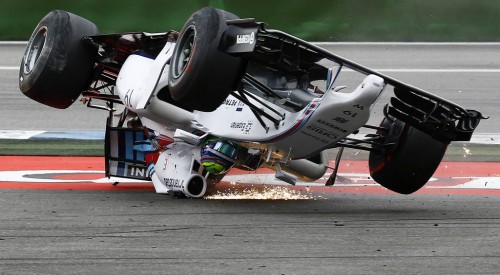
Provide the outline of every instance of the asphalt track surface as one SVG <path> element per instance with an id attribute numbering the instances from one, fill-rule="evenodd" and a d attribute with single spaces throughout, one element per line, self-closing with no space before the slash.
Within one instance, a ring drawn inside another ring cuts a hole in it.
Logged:
<path id="1" fill-rule="evenodd" d="M 85 158 L 65 158 L 47 159 L 1 157 L 0 171 L 24 170 L 22 180 L 0 181 L 0 270 L 4 273 L 87 273 L 236 274 L 366 274 L 370 273 L 497 274 L 500 269 L 500 168 L 497 163 L 444 163 L 435 181 L 417 194 L 406 196 L 393 194 L 369 182 L 356 183 L 366 177 L 366 164 L 345 163 L 341 176 L 348 179 L 332 188 L 314 186 L 309 189 L 298 187 L 307 198 L 299 200 L 270 199 L 266 200 L 236 199 L 202 200 L 177 199 L 155 194 L 150 185 L 125 183 L 113 187 L 110 183 L 93 182 L 102 176 L 103 159 Z M 480 124 L 479 133 L 499 133 L 496 117 L 499 88 L 500 45 L 427 45 L 344 44 L 333 46 L 338 53 L 468 107 L 475 108 L 493 118 Z M 42 106 L 23 97 L 17 90 L 17 66 L 23 50 L 18 46 L 0 46 L 0 91 L 2 95 L 0 129 L 11 130 L 102 130 L 106 113 L 76 105 L 61 111 Z M 348 72 L 340 80 L 352 87 L 357 86 L 353 73 Z M 236 174 L 229 178 L 237 182 Z M 64 174 L 59 170 L 72 170 Z"/>
<path id="2" fill-rule="evenodd" d="M 268 199 L 264 200 L 245 199 L 189 200 L 154 194 L 150 183 L 121 183 L 115 186 L 103 179 L 102 158 L 51 157 L 0 157 L 9 175 L 0 171 L 0 218 L 0 269 L 4 273 L 68 274 L 72 273 L 127 274 L 364 274 L 497 274 L 500 267 L 500 179 L 490 171 L 500 169 L 500 163 L 444 163 L 436 174 L 437 179 L 413 196 L 395 195 L 360 176 L 365 165 L 358 162 L 350 163 L 351 169 L 340 174 L 345 182 L 331 189 L 314 185 L 289 188 L 303 195 L 301 200 Z M 346 179 L 358 180 L 360 184 L 346 183 Z"/>

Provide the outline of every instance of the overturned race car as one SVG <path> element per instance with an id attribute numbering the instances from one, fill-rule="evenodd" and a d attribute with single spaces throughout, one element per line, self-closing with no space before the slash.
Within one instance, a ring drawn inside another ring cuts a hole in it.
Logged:
<path id="1" fill-rule="evenodd" d="M 292 184 L 301 181 L 315 181 L 324 176 L 328 168 L 334 169 L 325 185 L 334 185 L 344 147 L 369 151 L 369 168 L 371 176 L 377 183 L 397 193 L 411 194 L 425 185 L 439 165 L 450 141 L 468 141 L 483 116 L 478 111 L 465 109 L 447 100 L 351 61 L 286 33 L 266 28 L 264 24 L 251 19 L 242 19 L 229 12 L 213 8 L 201 8 L 189 18 L 180 32 L 100 34 L 95 24 L 70 12 L 55 10 L 46 15 L 34 30 L 22 59 L 19 82 L 20 90 L 27 96 L 43 104 L 60 109 L 67 108 L 80 97 L 88 107 L 106 110 L 109 114 L 106 124 L 105 147 L 106 176 L 152 180 L 157 193 L 172 193 L 200 199 L 211 192 L 229 170 L 235 168 L 251 171 L 264 167 L 276 170 L 276 178 Z M 372 109 L 387 86 L 394 87 L 394 94 L 383 109 L 384 117 L 379 126 L 367 125 Z M 334 83 L 344 67 L 366 76 L 360 85 L 350 92 Z M 334 167 L 330 167 L 326 149 L 339 148 Z M 362 128 L 372 131 L 361 138 L 354 137 Z M 124 105 L 122 113 L 117 116 L 119 105 Z"/>

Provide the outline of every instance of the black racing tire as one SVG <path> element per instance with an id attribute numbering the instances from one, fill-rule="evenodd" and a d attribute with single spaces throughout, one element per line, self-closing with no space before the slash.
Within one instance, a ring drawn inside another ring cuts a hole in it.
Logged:
<path id="1" fill-rule="evenodd" d="M 379 184 L 388 189 L 401 194 L 410 194 L 415 192 L 424 186 L 432 176 L 439 165 L 449 145 L 434 139 L 427 134 L 398 120 L 392 121 L 384 118 L 381 126 L 389 130 L 386 134 L 379 132 L 384 138 L 385 145 L 394 141 L 393 147 L 383 153 L 377 152 L 370 152 L 369 157 L 369 166 L 371 177 Z"/>
<path id="2" fill-rule="evenodd" d="M 227 28 L 226 20 L 237 19 L 237 16 L 228 12 L 213 8 L 202 8 L 194 13 L 187 21 L 181 31 L 173 52 L 169 72 L 169 91 L 174 102 L 183 108 L 208 112 L 217 109 L 227 97 L 231 91 L 235 90 L 244 73 L 244 58 L 232 56 L 218 50 L 218 46 L 222 35 Z"/>
<path id="3" fill-rule="evenodd" d="M 55 10 L 48 13 L 40 22 L 35 29 L 29 41 L 21 63 L 19 75 L 19 86 L 21 91 L 30 98 L 41 103 L 55 108 L 64 109 L 70 106 L 90 84 L 92 71 L 97 57 L 98 47 L 84 42 L 81 37 L 97 35 L 99 31 L 95 24 L 83 18 L 68 12 L 59 10 Z"/>

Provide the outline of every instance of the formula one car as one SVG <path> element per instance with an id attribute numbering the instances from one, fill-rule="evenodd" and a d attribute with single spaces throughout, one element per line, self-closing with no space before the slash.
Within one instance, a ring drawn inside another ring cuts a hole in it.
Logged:
<path id="1" fill-rule="evenodd" d="M 51 12 L 42 19 L 31 36 L 21 63 L 19 85 L 25 95 L 41 103 L 57 108 L 66 108 L 79 98 L 89 107 L 110 111 L 106 126 L 105 145 L 106 176 L 152 180 L 157 193 L 179 193 L 192 198 L 200 198 L 208 194 L 230 169 L 254 170 L 264 167 L 276 170 L 276 178 L 292 184 L 300 181 L 315 181 L 324 176 L 329 162 L 326 149 L 339 148 L 335 166 L 325 185 L 334 185 L 343 147 L 369 151 L 369 168 L 372 179 L 396 193 L 410 194 L 424 186 L 437 168 L 450 141 L 468 141 L 483 116 L 478 111 L 465 109 L 447 100 L 351 61 L 284 32 L 270 29 L 253 19 L 242 19 L 229 12 L 213 8 L 201 8 L 189 18 L 180 32 L 170 31 L 163 33 L 127 33 L 100 35 L 97 27 L 89 21 L 71 13 L 58 10 Z M 394 88 L 394 94 L 383 109 L 385 117 L 378 126 L 366 125 L 375 104 L 388 84 Z M 335 83 L 343 67 L 367 75 L 360 85 L 350 92 Z M 353 137 L 361 128 L 373 131 L 360 138 Z M 119 103 L 125 107 L 119 116 L 116 111 Z"/>

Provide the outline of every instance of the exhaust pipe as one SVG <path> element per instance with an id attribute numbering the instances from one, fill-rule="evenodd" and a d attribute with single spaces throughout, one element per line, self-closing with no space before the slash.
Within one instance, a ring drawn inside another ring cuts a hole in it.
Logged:
<path id="1" fill-rule="evenodd" d="M 193 198 L 201 198 L 205 195 L 207 188 L 207 183 L 204 177 L 194 172 L 192 172 L 188 179 L 184 180 L 178 179 L 167 179 L 164 185 L 166 188 L 163 193 L 169 193 L 169 191 L 178 192 L 182 192 L 186 197 Z"/>
<path id="2" fill-rule="evenodd" d="M 193 170 L 194 156 L 191 154 L 192 146 L 181 145 L 163 152 L 159 157 L 157 162 L 148 169 L 148 173 L 152 179 L 156 192 L 159 193 L 181 192 L 191 198 L 201 198 L 206 194 L 208 184 L 206 179 L 200 174 Z"/>
<path id="3" fill-rule="evenodd" d="M 205 178 L 198 174 L 193 172 L 192 176 L 184 186 L 181 191 L 188 197 L 195 198 L 201 198 L 204 196 L 207 189 L 207 183 Z"/>
<path id="4" fill-rule="evenodd" d="M 157 193 L 167 194 L 171 192 L 182 192 L 186 196 L 192 198 L 201 198 L 205 195 L 207 188 L 207 183 L 206 179 L 194 171 L 189 175 L 187 180 L 182 179 L 168 178 L 163 178 L 163 180 L 160 180 L 161 175 L 158 175 L 152 168 L 150 176 L 155 188 Z"/>

